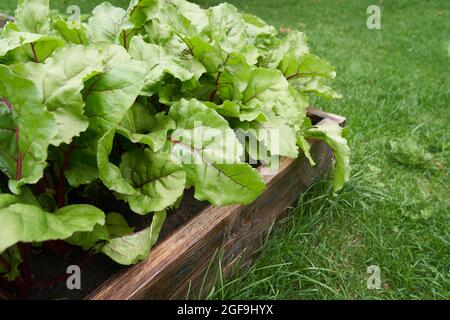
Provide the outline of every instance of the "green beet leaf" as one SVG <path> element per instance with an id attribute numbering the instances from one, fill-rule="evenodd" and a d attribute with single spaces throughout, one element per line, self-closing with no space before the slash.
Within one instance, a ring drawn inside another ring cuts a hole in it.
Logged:
<path id="1" fill-rule="evenodd" d="M 30 61 L 39 63 L 44 61 L 52 54 L 54 50 L 60 47 L 63 47 L 65 43 L 63 39 L 51 35 L 31 33 L 25 31 L 21 31 L 17 25 L 13 23 L 8 23 L 5 27 L 2 34 L 2 38 L 0 38 L 0 59 L 7 64 L 11 64 Z"/>
<path id="2" fill-rule="evenodd" d="M 350 149 L 344 135 L 344 129 L 334 122 L 327 122 L 322 124 L 312 127 L 305 131 L 304 136 L 307 138 L 319 139 L 325 141 L 333 150 L 336 160 L 336 164 L 334 182 L 334 190 L 335 192 L 339 191 L 350 178 L 351 169 L 350 166 Z"/>
<path id="3" fill-rule="evenodd" d="M 266 112 L 270 115 L 265 122 L 262 122 L 257 120 L 250 122 L 243 122 L 236 125 L 236 128 L 241 129 L 244 134 L 249 135 L 254 138 L 260 143 L 254 144 L 248 148 L 249 153 L 254 160 L 267 160 L 266 154 L 263 153 L 269 152 L 268 157 L 273 156 L 284 156 L 296 159 L 298 152 L 296 145 L 296 137 L 295 130 L 286 124 L 283 118 L 277 116 L 272 113 Z M 260 150 L 256 150 L 255 146 L 260 148 Z"/>
<path id="4" fill-rule="evenodd" d="M 51 143 L 56 146 L 62 143 L 70 144 L 73 137 L 77 136 L 88 128 L 89 120 L 84 114 L 85 103 L 82 96 L 81 92 L 84 88 L 84 82 L 96 75 L 100 73 L 104 70 L 104 64 L 96 49 L 92 47 L 87 47 L 79 45 L 72 45 L 61 49 L 54 53 L 45 63 L 39 64 L 30 63 L 26 65 L 15 65 L 15 71 L 24 76 L 26 76 L 35 83 L 42 97 L 42 101 L 55 118 L 58 127 L 56 136 L 52 139 Z M 81 60 L 77 59 L 81 56 L 85 57 Z"/>
<path id="5" fill-rule="evenodd" d="M 196 100 L 182 100 L 173 105 L 169 113 L 176 123 L 177 129 L 171 134 L 172 153 L 181 160 L 186 171 L 188 183 L 195 186 L 195 197 L 200 200 L 207 200 L 216 205 L 224 205 L 234 203 L 242 203 L 246 204 L 252 202 L 265 188 L 264 182 L 255 169 L 251 168 L 248 164 L 241 162 L 240 158 L 243 154 L 242 146 L 225 119 L 220 116 L 216 111 Z"/>
<path id="6" fill-rule="evenodd" d="M 335 68 L 325 61 L 314 55 L 310 54 L 305 54 L 299 57 L 298 57 L 291 53 L 290 53 L 284 57 L 280 64 L 279 68 L 283 73 L 286 79 L 290 80 L 303 77 L 319 77 L 331 79 L 334 79 L 335 75 Z"/>
<path id="7" fill-rule="evenodd" d="M 1 257 L 9 264 L 8 269 L 0 263 L 0 274 L 4 274 L 2 275 L 9 281 L 13 281 L 18 277 L 20 276 L 20 271 L 19 267 L 22 262 L 22 258 L 20 252 L 20 251 L 17 245 L 14 245 L 7 250 L 0 254 Z"/>
<path id="8" fill-rule="evenodd" d="M 117 38 L 122 28 L 122 22 L 126 15 L 126 11 L 121 8 L 115 7 L 108 2 L 104 2 L 96 7 L 94 9 L 88 23 L 88 31 L 93 42 L 103 42 L 116 43 Z"/>
<path id="9" fill-rule="evenodd" d="M 57 132 L 57 125 L 54 118 L 41 101 L 39 92 L 33 82 L 20 77 L 13 73 L 11 69 L 4 65 L 0 65 L 0 122 L 2 126 L 0 145 L 0 169 L 10 178 L 9 185 L 12 192 L 20 194 L 20 187 L 26 184 L 36 183 L 43 176 L 43 171 L 47 164 L 46 160 L 48 147 Z"/>
<path id="10" fill-rule="evenodd" d="M 112 239 L 112 238 L 124 236 L 130 234 L 135 230 L 129 226 L 127 222 L 121 214 L 114 212 L 110 212 L 112 213 L 107 214 L 105 220 L 105 225 L 97 224 L 92 231 L 76 232 L 69 238 L 65 241 L 73 245 L 81 246 L 85 251 L 100 246 L 101 248 L 101 243 L 106 243 Z"/>
<path id="11" fill-rule="evenodd" d="M 307 40 L 305 34 L 298 31 L 290 32 L 286 37 L 281 40 L 274 40 L 275 44 L 265 52 L 265 64 L 270 68 L 278 68 L 282 60 L 289 54 L 295 57 L 299 57 L 310 52 L 307 44 Z"/>
<path id="12" fill-rule="evenodd" d="M 161 211 L 174 204 L 183 193 L 186 181 L 186 175 L 182 166 L 178 163 L 174 162 L 170 154 L 163 150 L 155 153 L 149 149 L 136 149 L 123 154 L 119 168 L 109 161 L 108 157 L 112 150 L 114 134 L 111 132 L 102 139 L 99 145 L 98 158 L 100 178 L 108 188 L 115 191 L 117 197 L 128 202 L 132 210 L 137 213 L 144 215 L 156 211 Z"/>
<path id="13" fill-rule="evenodd" d="M 24 32 L 28 32 L 38 34 L 48 34 L 50 30 L 49 7 L 49 0 L 19 0 L 18 6 L 15 12 L 16 23 L 20 30 Z"/>
<path id="14" fill-rule="evenodd" d="M 197 61 L 193 59 L 189 59 L 176 56 L 168 50 L 160 45 L 145 43 L 141 37 L 134 37 L 131 41 L 129 50 L 132 58 L 147 63 L 147 70 L 145 78 L 145 90 L 148 95 L 154 93 L 152 89 L 163 80 L 164 76 L 167 74 L 183 82 L 192 80 L 197 81 L 205 71 L 204 67 Z"/>
<path id="15" fill-rule="evenodd" d="M 159 151 L 165 144 L 167 140 L 167 135 L 169 131 L 175 129 L 175 124 L 173 120 L 162 112 L 155 115 L 152 114 L 149 108 L 139 103 L 135 103 L 130 109 L 117 127 L 117 133 L 118 133 L 124 136 L 134 143 L 139 143 L 147 145 L 155 152 Z"/>
<path id="16" fill-rule="evenodd" d="M 183 193 L 186 181 L 186 174 L 181 164 L 175 162 L 171 159 L 171 155 L 163 151 L 155 153 L 148 149 L 142 150 L 138 148 L 133 151 L 123 154 L 120 169 L 122 176 L 136 191 L 132 195 L 118 196 L 128 202 L 133 211 L 140 214 L 146 214 L 150 212 L 163 210 L 174 204 Z"/>
<path id="17" fill-rule="evenodd" d="M 90 43 L 88 31 L 84 24 L 76 25 L 73 24 L 61 19 L 57 19 L 52 26 L 55 31 L 59 33 L 59 35 L 63 38 L 68 42 L 76 44 L 80 44 L 87 45 Z"/>
<path id="18" fill-rule="evenodd" d="M 66 239 L 76 232 L 81 231 L 92 231 L 96 224 L 104 225 L 104 213 L 97 208 L 89 205 L 73 205 L 62 208 L 53 213 L 45 212 L 38 207 L 26 204 L 16 203 L 0 208 L 0 218 L 2 222 L 0 225 L 0 254 L 8 248 L 19 242 L 40 242 L 50 240 Z"/>
<path id="19" fill-rule="evenodd" d="M 238 52 L 244 48 L 248 40 L 245 31 L 245 22 L 241 13 L 239 13 L 235 7 L 227 3 L 223 3 L 209 9 L 209 30 L 213 41 L 220 43 L 220 47 L 227 53 L 234 52 Z"/>
<path id="20" fill-rule="evenodd" d="M 146 258 L 150 253 L 151 249 L 157 240 L 163 224 L 166 218 L 166 211 L 154 212 L 151 226 L 143 230 L 133 234 L 114 238 L 101 249 L 101 252 L 108 256 L 119 264 L 126 265 L 134 264 Z"/>
<path id="21" fill-rule="evenodd" d="M 123 195 L 133 195 L 135 191 L 131 184 L 126 181 L 122 176 L 120 169 L 109 160 L 109 157 L 112 152 L 115 134 L 115 130 L 112 130 L 106 134 L 99 140 L 97 154 L 98 172 L 100 180 L 111 190 Z"/>

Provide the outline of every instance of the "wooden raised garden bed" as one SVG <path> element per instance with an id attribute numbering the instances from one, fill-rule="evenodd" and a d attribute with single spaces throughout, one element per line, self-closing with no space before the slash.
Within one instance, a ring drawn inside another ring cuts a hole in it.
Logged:
<path id="1" fill-rule="evenodd" d="M 305 156 L 295 160 L 285 158 L 281 160 L 279 172 L 275 175 L 264 177 L 268 189 L 252 204 L 247 206 L 237 205 L 222 207 L 207 206 L 197 214 L 192 214 L 192 205 L 183 204 L 172 219 L 172 225 L 180 225 L 179 227 L 162 235 L 162 240 L 156 245 L 148 259 L 136 265 L 120 270 L 85 298 L 94 300 L 109 299 L 171 299 L 200 298 L 205 297 L 218 279 L 219 259 L 224 277 L 250 265 L 259 251 L 263 235 L 270 227 L 303 192 L 321 175 L 327 172 L 332 162 L 332 151 L 326 144 L 320 141 L 313 141 L 312 154 L 318 165 L 311 167 Z M 345 125 L 345 118 L 310 108 L 308 113 L 314 123 L 332 121 Z M 178 222 L 174 223 L 177 217 L 181 217 Z"/>

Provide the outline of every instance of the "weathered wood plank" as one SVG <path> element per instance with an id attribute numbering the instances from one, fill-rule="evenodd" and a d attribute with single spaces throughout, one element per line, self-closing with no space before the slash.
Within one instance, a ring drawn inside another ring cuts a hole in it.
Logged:
<path id="1" fill-rule="evenodd" d="M 208 207 L 156 246 L 148 259 L 121 272 L 109 280 L 87 298 L 93 299 L 168 299 L 201 298 L 206 296 L 217 280 L 219 262 L 225 278 L 235 271 L 250 266 L 260 249 L 262 236 L 270 227 L 303 192 L 322 174 L 328 170 L 332 157 L 331 149 L 320 141 L 313 141 L 311 152 L 317 163 L 316 167 L 311 167 L 305 157 L 294 160 L 283 158 L 280 163 L 280 169 L 276 175 L 264 176 L 267 186 L 266 190 L 255 202 L 248 206 L 234 205 L 223 207 Z M 311 117 L 317 117 L 325 121 L 334 121 L 344 125 L 345 118 L 310 109 L 309 113 Z"/>
<path id="2" fill-rule="evenodd" d="M 341 126 L 345 126 L 346 124 L 347 119 L 346 118 L 339 115 L 334 114 L 323 111 L 312 107 L 308 107 L 307 109 L 307 113 L 309 117 L 313 120 L 315 119 L 319 121 L 329 121 L 327 120 L 333 121 L 341 125 Z"/>

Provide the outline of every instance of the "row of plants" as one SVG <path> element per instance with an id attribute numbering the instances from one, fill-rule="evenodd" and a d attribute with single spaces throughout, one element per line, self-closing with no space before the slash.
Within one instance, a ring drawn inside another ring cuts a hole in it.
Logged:
<path id="1" fill-rule="evenodd" d="M 177 207 L 186 188 L 194 188 L 196 199 L 220 206 L 231 204 L 250 204 L 266 189 L 263 179 L 255 168 L 258 163 L 273 167 L 279 157 L 296 158 L 304 154 L 314 166 L 310 151 L 309 139 L 323 139 L 335 152 L 334 190 L 338 191 L 349 178 L 349 150 L 341 128 L 336 124 L 313 125 L 306 114 L 310 94 L 332 100 L 341 97 L 326 84 L 335 77 L 335 67 L 309 51 L 305 35 L 297 30 L 280 37 L 276 29 L 255 16 L 243 13 L 227 3 L 206 9 L 182 0 L 132 0 L 127 10 L 102 2 L 85 22 L 49 14 L 49 0 L 21 0 L 15 13 L 15 21 L 6 23 L 0 38 L 0 270 L 3 280 L 12 281 L 22 287 L 32 286 L 28 263 L 30 246 L 41 246 L 56 253 L 62 250 L 61 240 L 91 253 L 102 253 L 122 265 L 134 264 L 148 256 L 170 209 Z M 124 202 L 137 215 L 153 215 L 152 224 L 139 231 L 129 225 L 124 215 L 109 209 L 112 201 Z"/>

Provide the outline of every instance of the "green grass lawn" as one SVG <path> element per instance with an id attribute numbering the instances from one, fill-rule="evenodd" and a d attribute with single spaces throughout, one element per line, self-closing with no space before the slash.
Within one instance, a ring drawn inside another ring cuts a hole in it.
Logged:
<path id="1" fill-rule="evenodd" d="M 326 110 L 347 116 L 353 157 L 353 178 L 337 198 L 331 195 L 329 182 L 322 182 L 300 199 L 291 211 L 291 215 L 275 228 L 264 249 L 262 256 L 251 270 L 242 276 L 226 283 L 211 295 L 216 298 L 319 299 L 438 298 L 450 298 L 450 160 L 450 1 L 380 1 L 382 30 L 367 30 L 367 7 L 378 2 L 358 0 L 335 1 L 289 0 L 282 1 L 252 0 L 247 1 L 229 1 L 242 9 L 258 15 L 278 27 L 297 28 L 306 32 L 313 52 L 327 59 L 337 67 L 337 80 L 334 85 L 345 97 L 339 102 L 315 101 L 316 105 Z M 382 289 L 378 290 L 367 290 L 367 268 L 371 265 L 378 265 L 381 270 Z M 390 141 L 399 139 L 401 148 L 390 151 Z M 219 2 L 202 1 L 203 4 Z"/>
<path id="2" fill-rule="evenodd" d="M 347 116 L 353 159 L 352 179 L 337 198 L 332 195 L 329 181 L 321 181 L 298 201 L 288 217 L 275 226 L 265 244 L 261 257 L 249 271 L 225 282 L 211 293 L 210 298 L 231 299 L 372 299 L 392 298 L 401 299 L 420 298 L 439 299 L 450 298 L 450 77 L 450 2 L 446 0 L 423 1 L 417 0 L 375 1 L 361 0 L 228 0 L 240 9 L 258 15 L 270 23 L 283 28 L 296 28 L 306 32 L 313 52 L 328 60 L 337 67 L 337 78 L 333 87 L 345 96 L 339 102 L 313 101 L 316 105 L 326 110 Z M 366 26 L 367 8 L 371 4 L 380 4 L 382 30 L 368 30 Z M 382 285 L 380 290 L 367 289 L 367 268 L 370 264 L 380 266 Z M 86 12 L 98 1 L 71 1 L 51 1 L 63 10 L 69 4 L 81 3 Z M 0 4 L 0 11 L 7 11 L 15 7 L 17 1 L 3 0 Z M 216 4 L 220 1 L 197 0 L 204 6 Z M 111 1 L 123 5 L 129 1 Z"/>

